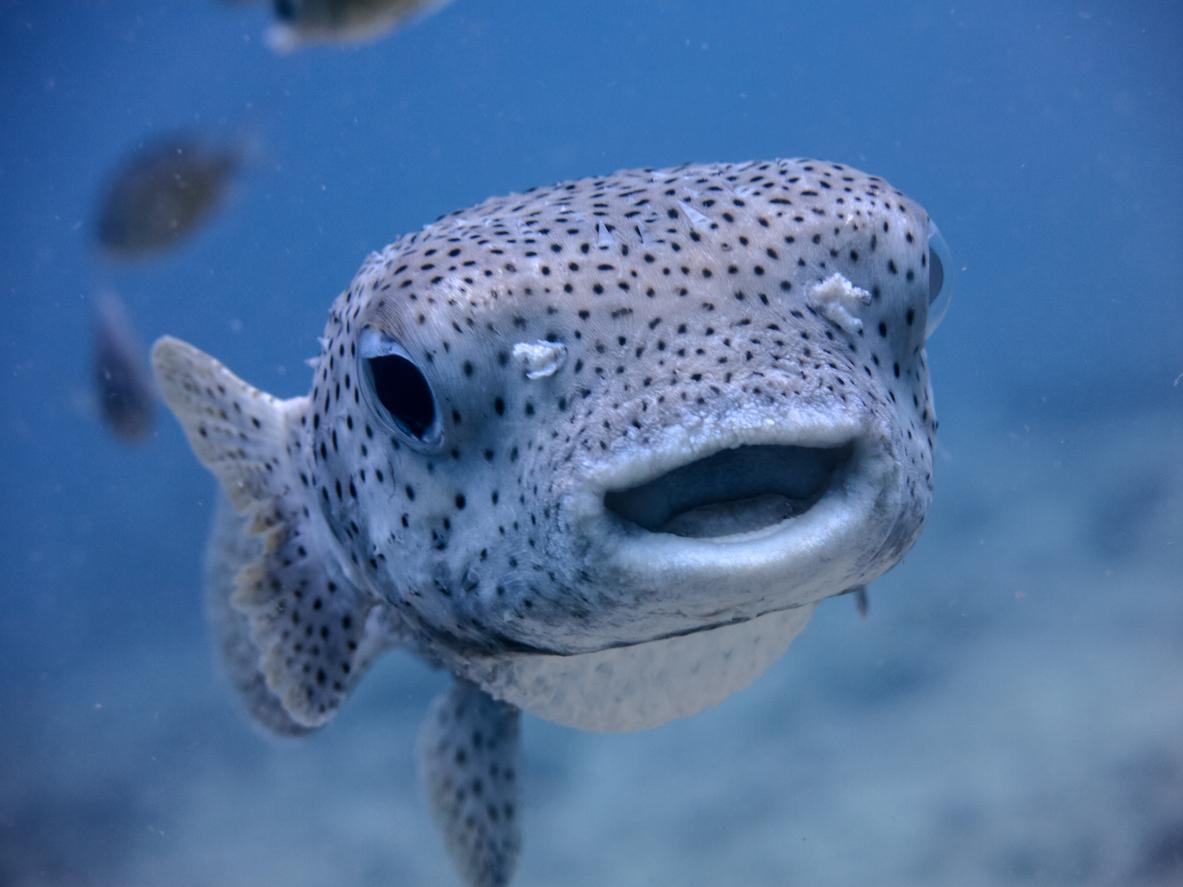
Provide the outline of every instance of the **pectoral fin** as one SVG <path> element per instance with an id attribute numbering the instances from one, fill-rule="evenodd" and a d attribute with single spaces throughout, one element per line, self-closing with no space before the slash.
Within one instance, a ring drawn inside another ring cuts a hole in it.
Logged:
<path id="1" fill-rule="evenodd" d="M 249 618 L 230 603 L 235 589 L 235 578 L 243 565 L 258 558 L 261 547 L 260 541 L 247 532 L 243 518 L 235 512 L 223 496 L 219 496 L 206 554 L 205 588 L 206 614 L 215 638 L 223 671 L 254 722 L 274 734 L 284 736 L 301 736 L 311 729 L 293 720 L 278 698 L 268 686 L 261 670 L 259 649 L 251 637 Z"/>
<path id="2" fill-rule="evenodd" d="M 519 711 L 512 706 L 495 700 L 472 684 L 460 680 L 434 701 L 419 735 L 421 781 L 437 824 L 443 832 L 448 851 L 469 887 L 498 887 L 509 884 L 521 843 L 516 809 L 518 795 L 516 774 L 519 740 Z"/>
<path id="3" fill-rule="evenodd" d="M 185 343 L 165 337 L 153 346 L 153 365 L 164 399 L 178 418 L 198 459 L 214 473 L 241 518 L 231 530 L 242 538 L 215 537 L 212 557 L 234 573 L 232 593 L 225 580 L 214 610 L 232 679 L 246 700 L 248 708 L 265 726 L 289 733 L 322 725 L 332 716 L 382 643 L 382 632 L 366 629 L 379 600 L 355 587 L 340 564 L 330 534 L 300 477 L 304 454 L 299 421 L 308 399 L 279 400 L 248 385 L 211 357 Z M 280 707 L 276 709 L 260 691 L 250 670 L 251 644 L 257 652 L 256 670 Z M 228 609 L 217 611 L 228 600 Z"/>

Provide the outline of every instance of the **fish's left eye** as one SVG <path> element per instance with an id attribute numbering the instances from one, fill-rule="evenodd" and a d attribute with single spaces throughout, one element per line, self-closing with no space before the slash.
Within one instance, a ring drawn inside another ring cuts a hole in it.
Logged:
<path id="1" fill-rule="evenodd" d="M 929 271 L 929 302 L 925 335 L 926 340 L 932 335 L 943 319 L 951 303 L 955 288 L 955 267 L 949 246 L 934 223 L 930 223 L 928 267 Z"/>
<path id="2" fill-rule="evenodd" d="M 396 340 L 373 329 L 366 329 L 359 340 L 359 354 L 369 393 L 397 430 L 413 443 L 432 446 L 440 442 L 442 433 L 435 396 L 430 384 L 408 351 Z"/>

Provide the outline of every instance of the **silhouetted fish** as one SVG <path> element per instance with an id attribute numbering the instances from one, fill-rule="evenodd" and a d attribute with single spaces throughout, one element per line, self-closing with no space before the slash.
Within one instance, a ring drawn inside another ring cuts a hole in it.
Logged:
<path id="1" fill-rule="evenodd" d="M 93 363 L 94 381 L 100 414 L 105 425 L 120 439 L 128 443 L 137 443 L 147 439 L 154 426 L 156 411 L 156 397 L 145 359 L 145 353 L 133 332 L 123 302 L 114 293 L 104 293 L 96 300 L 93 324 Z"/>
<path id="2" fill-rule="evenodd" d="M 291 51 L 309 44 L 346 44 L 374 40 L 389 33 L 406 22 L 439 9 L 452 0 L 269 0 L 277 21 L 268 31 L 267 40 L 276 51 Z M 237 0 L 243 4 L 253 0 Z"/>
<path id="3" fill-rule="evenodd" d="M 127 257 L 143 257 L 165 250 L 192 233 L 207 220 L 222 201 L 231 177 L 240 165 L 241 151 L 233 147 L 220 146 L 194 134 L 176 134 L 137 150 L 124 160 L 113 175 L 99 210 L 96 229 L 97 241 L 106 252 Z"/>

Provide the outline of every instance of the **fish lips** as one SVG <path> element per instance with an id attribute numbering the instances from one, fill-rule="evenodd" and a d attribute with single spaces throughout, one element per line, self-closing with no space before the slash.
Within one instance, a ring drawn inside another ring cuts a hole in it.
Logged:
<path id="1" fill-rule="evenodd" d="M 655 448 L 623 448 L 620 456 L 589 471 L 584 485 L 565 502 L 591 580 L 602 588 L 601 601 L 616 601 L 620 606 L 601 608 L 598 635 L 608 632 L 615 643 L 635 643 L 705 629 L 807 604 L 869 582 L 892 566 L 903 552 L 893 540 L 916 538 L 927 502 L 917 502 L 887 428 L 869 417 L 835 416 L 803 409 L 791 415 L 738 424 L 711 422 L 669 430 Z"/>

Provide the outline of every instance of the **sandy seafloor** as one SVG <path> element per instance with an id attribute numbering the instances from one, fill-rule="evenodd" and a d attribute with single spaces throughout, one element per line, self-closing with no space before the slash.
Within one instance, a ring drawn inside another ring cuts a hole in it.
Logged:
<path id="1" fill-rule="evenodd" d="M 1183 472 L 1183 425 L 1177 413 L 1134 410 L 1087 423 L 1064 420 L 998 435 L 1015 417 L 983 414 L 980 426 L 946 430 L 940 452 L 938 496 L 924 538 L 903 564 L 873 588 L 870 619 L 863 622 L 849 599 L 828 600 L 783 660 L 752 687 L 704 714 L 640 734 L 595 736 L 524 719 L 524 849 L 516 885 L 772 885 L 1183 884 Z M 0 883 L 8 885 L 431 885 L 456 883 L 416 785 L 413 750 L 417 720 L 443 679 L 400 653 L 380 662 L 336 721 L 320 733 L 298 741 L 265 740 L 244 723 L 202 644 L 122 651 L 29 704 L 46 704 L 48 717 L 10 720 L 5 742 L 8 765 L 0 770 L 0 821 L 20 826 L 0 832 Z"/>

